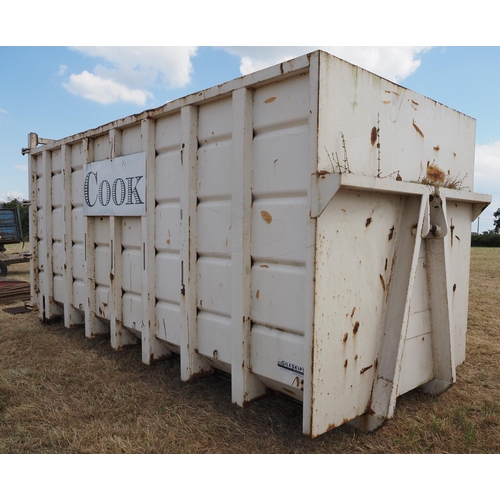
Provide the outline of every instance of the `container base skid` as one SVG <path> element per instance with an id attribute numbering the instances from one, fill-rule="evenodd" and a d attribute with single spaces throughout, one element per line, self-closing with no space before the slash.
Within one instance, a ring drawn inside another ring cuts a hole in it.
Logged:
<path id="1" fill-rule="evenodd" d="M 491 197 L 474 193 L 461 182 L 473 178 L 475 131 L 474 120 L 320 51 L 59 141 L 39 140 L 31 133 L 28 148 L 31 183 L 31 295 L 42 320 L 62 316 L 67 327 L 84 323 L 87 337 L 108 333 L 114 349 L 140 342 L 145 364 L 179 353 L 183 381 L 221 370 L 231 375 L 232 401 L 242 407 L 272 389 L 303 402 L 303 433 L 315 437 L 348 421 L 369 432 L 393 416 L 397 396 L 419 386 L 436 395 L 455 383 L 455 369 L 465 358 L 471 223 L 491 201 Z"/>

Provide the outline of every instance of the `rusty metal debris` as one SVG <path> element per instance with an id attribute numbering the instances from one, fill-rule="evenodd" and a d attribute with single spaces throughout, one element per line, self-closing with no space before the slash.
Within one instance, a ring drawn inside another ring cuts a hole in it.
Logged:
<path id="1" fill-rule="evenodd" d="M 18 306 L 6 308 L 3 309 L 4 312 L 14 315 L 27 313 L 32 311 L 33 309 L 34 308 L 26 304 L 22 305 L 24 306 Z"/>
<path id="2" fill-rule="evenodd" d="M 0 281 L 0 304 L 7 304 L 20 301 L 26 300 L 30 300 L 30 283 L 23 281 Z"/>

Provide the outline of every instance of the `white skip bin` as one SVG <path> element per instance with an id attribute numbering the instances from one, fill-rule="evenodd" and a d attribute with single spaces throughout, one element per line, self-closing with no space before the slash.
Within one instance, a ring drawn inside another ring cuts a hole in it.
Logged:
<path id="1" fill-rule="evenodd" d="M 63 316 L 66 327 L 84 323 L 87 337 L 109 332 L 113 349 L 141 341 L 143 361 L 147 364 L 175 353 L 180 354 L 181 378 L 186 381 L 218 369 L 231 374 L 233 403 L 242 406 L 272 389 L 303 402 L 303 433 L 312 437 L 347 422 L 371 431 L 393 416 L 397 396 L 417 387 L 438 394 L 456 382 L 456 367 L 465 360 L 471 223 L 491 201 L 490 196 L 473 193 L 475 120 L 323 52 L 319 51 L 62 140 L 48 141 L 30 133 L 28 150 L 31 184 L 32 299 L 42 320 Z"/>

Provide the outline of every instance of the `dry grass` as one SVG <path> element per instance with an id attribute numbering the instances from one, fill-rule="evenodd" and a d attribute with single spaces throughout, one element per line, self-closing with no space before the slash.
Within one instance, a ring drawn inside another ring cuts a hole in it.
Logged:
<path id="1" fill-rule="evenodd" d="M 460 177 L 458 173 L 455 177 L 451 176 L 449 170 L 447 174 L 438 167 L 438 166 L 433 163 L 428 162 L 426 170 L 426 176 L 420 181 L 422 184 L 429 185 L 436 187 L 442 187 L 450 189 L 454 189 L 458 190 L 462 188 L 463 183 L 467 176 Z"/>
<path id="2" fill-rule="evenodd" d="M 458 370 L 458 384 L 437 398 L 413 391 L 399 398 L 395 418 L 374 434 L 363 434 L 346 425 L 313 440 L 301 436 L 302 409 L 300 405 L 275 395 L 255 402 L 244 410 L 231 404 L 229 380 L 216 376 L 186 384 L 180 381 L 178 357 L 149 367 L 142 364 L 139 346 L 116 352 L 111 349 L 107 336 L 90 340 L 85 338 L 83 328 L 68 331 L 60 324 L 40 325 L 36 313 L 14 316 L 0 312 L 0 453 L 321 453 L 500 453 L 500 393 L 499 340 L 500 322 L 496 309 L 500 299 L 500 250 L 495 248 L 472 248 L 472 259 L 469 330 L 467 360 Z M 22 265 L 12 266 L 12 278 L 17 267 L 22 275 Z"/>

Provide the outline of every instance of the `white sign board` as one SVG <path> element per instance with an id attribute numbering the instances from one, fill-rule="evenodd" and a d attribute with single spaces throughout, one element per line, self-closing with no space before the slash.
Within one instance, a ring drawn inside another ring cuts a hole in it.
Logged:
<path id="1" fill-rule="evenodd" d="M 89 163 L 84 165 L 84 216 L 146 216 L 146 153 L 142 152 L 126 156 Z"/>

